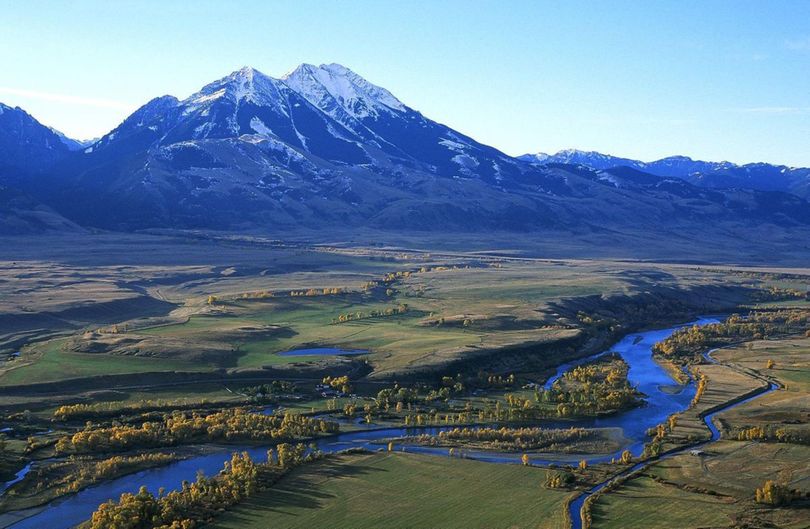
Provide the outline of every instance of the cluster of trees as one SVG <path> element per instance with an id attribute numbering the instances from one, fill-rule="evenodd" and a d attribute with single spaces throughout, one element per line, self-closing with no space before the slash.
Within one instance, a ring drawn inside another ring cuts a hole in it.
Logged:
<path id="1" fill-rule="evenodd" d="M 24 452 L 26 454 L 30 454 L 42 449 L 52 446 L 54 442 L 46 436 L 36 436 L 32 435 L 27 437 L 26 442 L 26 446 Z"/>
<path id="2" fill-rule="evenodd" d="M 632 453 L 628 450 L 624 450 L 620 455 L 618 459 L 614 457 L 610 461 L 611 464 L 621 464 L 628 465 L 633 462 L 633 458 Z"/>
<path id="3" fill-rule="evenodd" d="M 290 297 L 298 297 L 303 296 L 308 297 L 319 296 L 336 295 L 345 293 L 345 289 L 341 287 L 329 287 L 325 288 L 312 288 L 304 290 L 291 290 L 286 294 Z M 268 290 L 241 293 L 239 297 L 241 299 L 260 299 L 276 297 L 276 293 Z"/>
<path id="4" fill-rule="evenodd" d="M 434 446 L 443 446 L 449 444 L 471 445 L 480 448 L 515 451 L 545 449 L 554 449 L 557 445 L 568 444 L 590 439 L 595 436 L 594 432 L 582 428 L 560 429 L 543 429 L 538 427 L 516 428 L 509 428 L 503 427 L 498 429 L 492 428 L 455 428 L 434 434 L 423 434 L 406 438 L 403 442 Z"/>
<path id="5" fill-rule="evenodd" d="M 248 396 L 251 400 L 260 402 L 265 400 L 272 399 L 280 395 L 285 395 L 294 394 L 297 390 L 297 385 L 293 382 L 287 381 L 273 380 L 272 382 L 243 388 L 239 391 Z"/>
<path id="6" fill-rule="evenodd" d="M 305 290 L 292 290 L 288 293 L 290 297 L 310 297 L 332 295 L 336 295 L 344 293 L 344 288 L 334 287 L 332 288 L 326 288 L 320 289 L 312 288 Z"/>
<path id="7" fill-rule="evenodd" d="M 705 374 L 701 373 L 700 374 L 697 381 L 697 385 L 695 394 L 690 404 L 692 407 L 696 406 L 702 397 L 705 392 L 708 382 L 708 378 Z"/>
<path id="8" fill-rule="evenodd" d="M 129 330 L 129 324 L 124 324 L 120 326 L 118 324 L 114 324 L 106 328 L 99 328 L 95 331 L 91 332 L 86 332 L 84 335 L 85 338 L 92 337 L 96 337 L 102 334 L 116 334 L 127 333 Z"/>
<path id="9" fill-rule="evenodd" d="M 379 409 L 387 411 L 393 406 L 400 413 L 403 409 L 404 405 L 409 405 L 425 401 L 417 388 L 411 388 L 400 386 L 396 384 L 391 388 L 385 388 L 379 391 L 375 401 Z"/>
<path id="10" fill-rule="evenodd" d="M 416 411 L 405 416 L 405 425 L 450 424 L 463 424 L 477 421 L 524 421 L 555 417 L 571 417 L 610 412 L 635 406 L 641 403 L 641 395 L 627 382 L 627 364 L 616 358 L 609 361 L 574 368 L 562 377 L 549 389 L 540 389 L 535 391 L 533 399 L 510 393 L 504 395 L 505 403 L 500 400 L 483 400 L 481 407 L 474 411 L 469 401 L 463 411 L 441 413 L 435 408 L 427 410 L 419 405 L 432 405 L 441 400 L 447 401 L 451 396 L 461 394 L 468 390 L 467 384 L 499 387 L 515 385 L 515 375 L 484 375 L 474 379 L 463 380 L 460 375 L 455 378 L 445 377 L 440 388 L 428 390 L 424 387 L 406 388 L 396 386 L 379 391 L 377 399 L 378 407 L 387 411 L 395 403 L 397 411 Z"/>
<path id="11" fill-rule="evenodd" d="M 155 399 L 126 404 L 110 402 L 83 403 L 59 406 L 53 413 L 54 419 L 63 421 L 105 418 L 164 410 L 177 410 L 203 408 L 216 404 L 204 398 L 198 402 L 189 402 L 182 400 Z"/>
<path id="12" fill-rule="evenodd" d="M 346 290 L 341 287 L 328 287 L 326 288 L 311 288 L 304 290 L 291 290 L 286 294 L 290 297 L 309 297 L 335 295 L 343 294 Z M 263 299 L 276 297 L 276 293 L 267 289 L 262 291 L 255 291 L 242 293 L 237 297 L 240 299 Z M 205 302 L 209 305 L 214 305 L 220 301 L 218 297 L 210 294 Z M 283 292 L 279 295 L 285 295 Z"/>
<path id="13" fill-rule="evenodd" d="M 322 379 L 322 384 L 323 384 L 341 392 L 346 394 L 351 393 L 352 387 L 349 376 L 345 376 L 335 377 L 327 376 Z"/>
<path id="14" fill-rule="evenodd" d="M 647 435 L 652 437 L 651 441 L 645 445 L 643 455 L 645 457 L 656 457 L 661 454 L 666 436 L 672 433 L 677 423 L 677 415 L 670 415 L 665 424 L 659 424 L 654 428 L 647 429 Z"/>
<path id="15" fill-rule="evenodd" d="M 756 271 L 749 270 L 729 269 L 723 269 L 722 272 L 725 275 L 732 275 L 764 281 L 779 281 L 784 282 L 789 281 L 794 282 L 807 280 L 806 276 L 792 273 Z M 693 270 L 712 273 L 717 273 L 718 269 L 711 269 L 700 267 L 694 267 Z"/>
<path id="16" fill-rule="evenodd" d="M 467 375 L 443 376 L 439 385 L 416 384 L 412 386 L 402 386 L 396 383 L 392 387 L 379 390 L 375 400 L 377 411 L 405 413 L 404 420 L 406 425 L 445 424 L 465 424 L 477 420 L 481 421 L 492 420 L 496 421 L 524 419 L 547 415 L 535 409 L 536 414 L 531 416 L 522 408 L 518 409 L 516 404 L 519 397 L 509 394 L 505 397 L 510 403 L 507 407 L 497 400 L 484 400 L 482 409 L 474 410 L 470 401 L 466 402 L 463 410 L 447 406 L 451 399 L 460 397 L 477 388 L 485 388 L 500 389 L 514 386 L 516 382 L 515 374 L 497 375 L 480 372 L 476 375 Z"/>
<path id="17" fill-rule="evenodd" d="M 422 266 L 419 270 L 420 273 L 447 271 L 453 269 L 458 269 L 461 267 L 455 266 L 438 266 L 432 267 Z"/>
<path id="18" fill-rule="evenodd" d="M 282 443 L 276 446 L 276 454 L 274 458 L 272 448 L 268 452 L 268 463 L 275 463 L 280 467 L 284 469 L 288 469 L 303 463 L 307 457 L 307 446 L 301 443 L 292 444 L 288 443 Z M 310 445 L 310 449 L 309 456 L 314 457 L 319 457 L 320 453 L 316 449 L 314 445 Z"/>
<path id="19" fill-rule="evenodd" d="M 339 431 L 336 423 L 289 413 L 282 416 L 253 413 L 237 408 L 207 415 L 175 413 L 165 416 L 162 422 L 144 422 L 140 426 L 122 425 L 98 428 L 89 423 L 85 429 L 59 439 L 55 446 L 57 453 L 85 453 L 97 451 L 116 451 L 147 447 L 166 446 L 193 442 L 278 441 L 310 437 L 323 433 L 333 433 Z"/>
<path id="20" fill-rule="evenodd" d="M 604 381 L 611 385 L 616 385 L 621 382 L 626 378 L 627 370 L 627 366 L 624 362 L 620 361 L 610 366 L 598 363 L 593 363 L 575 367 L 564 373 L 562 378 L 567 381 L 585 384 L 595 381 Z"/>
<path id="21" fill-rule="evenodd" d="M 129 456 L 115 456 L 99 461 L 95 461 L 86 466 L 82 465 L 77 473 L 69 477 L 63 492 L 74 492 L 89 484 L 144 468 L 163 465 L 176 460 L 177 456 L 172 453 L 147 453 Z"/>
<path id="22" fill-rule="evenodd" d="M 363 406 L 362 410 L 358 409 L 358 403 L 355 399 L 345 403 L 342 409 L 342 413 L 347 417 L 353 418 L 361 410 L 367 423 L 371 423 L 373 419 L 375 407 L 372 403 L 366 402 Z M 340 411 L 339 404 L 337 399 L 332 399 L 327 402 L 327 410 L 331 412 Z"/>
<path id="23" fill-rule="evenodd" d="M 149 453 L 136 455 L 116 456 L 100 460 L 72 456 L 68 458 L 34 468 L 20 485 L 25 494 L 38 493 L 46 489 L 51 489 L 53 494 L 59 496 L 75 492 L 101 481 L 147 468 L 166 464 L 177 459 L 176 454 L 162 453 Z M 12 489 L 8 494 L 14 494 L 16 490 Z"/>
<path id="24" fill-rule="evenodd" d="M 405 278 L 409 278 L 413 272 L 409 271 L 399 271 L 395 272 L 386 273 L 383 277 L 382 282 L 388 284 L 392 283 L 399 279 Z"/>
<path id="25" fill-rule="evenodd" d="M 446 320 L 445 317 L 439 317 L 431 322 L 437 326 L 437 327 L 447 325 L 452 327 L 456 327 L 460 324 L 462 328 L 468 328 L 472 326 L 476 321 L 471 318 L 454 318 L 450 320 Z M 433 313 L 430 314 L 433 316 Z"/>
<path id="26" fill-rule="evenodd" d="M 575 367 L 565 373 L 550 388 L 536 391 L 535 398 L 538 403 L 556 404 L 556 414 L 561 417 L 588 415 L 619 410 L 637 406 L 641 401 L 639 392 L 630 385 L 627 379 L 627 364 L 618 358 L 607 362 L 601 362 Z"/>
<path id="27" fill-rule="evenodd" d="M 596 330 L 614 330 L 619 325 L 617 320 L 612 317 L 606 317 L 598 315 L 593 315 L 580 311 L 577 314 L 577 320 L 583 325 Z"/>
<path id="28" fill-rule="evenodd" d="M 747 316 L 733 315 L 721 323 L 693 326 L 677 330 L 669 337 L 653 346 L 653 352 L 669 358 L 686 362 L 698 360 L 700 354 L 710 348 L 736 342 L 763 339 L 767 337 L 807 332 L 810 327 L 810 311 L 795 309 L 788 310 L 760 311 L 751 312 Z"/>
<path id="29" fill-rule="evenodd" d="M 181 490 L 154 495 L 143 486 L 137 494 L 123 494 L 117 503 L 112 501 L 103 504 L 94 512 L 88 525 L 89 529 L 190 529 L 206 523 L 220 512 L 250 497 L 265 483 L 278 476 L 282 471 L 305 461 L 305 445 L 278 445 L 278 458 L 273 460 L 272 450 L 268 455 L 268 463 L 256 464 L 247 453 L 235 454 L 216 477 L 210 478 L 200 475 L 194 483 L 183 482 Z"/>
<path id="30" fill-rule="evenodd" d="M 331 323 L 336 324 L 367 319 L 393 316 L 408 313 L 408 305 L 403 303 L 402 303 L 395 307 L 389 307 L 383 310 L 372 310 L 368 312 L 359 311 L 354 313 L 340 313 L 337 318 L 333 318 Z"/>
<path id="31" fill-rule="evenodd" d="M 497 402 L 494 408 L 486 404 L 486 408 L 477 411 L 473 409 L 472 402 L 466 401 L 464 408 L 460 411 L 446 412 L 440 412 L 435 409 L 427 410 L 423 412 L 418 412 L 413 414 L 407 413 L 403 418 L 405 426 L 436 424 L 468 424 L 476 421 L 476 417 L 479 422 L 487 420 L 493 421 L 510 420 L 510 414 L 501 407 L 500 402 Z M 399 402 L 398 409 L 401 404 Z"/>
<path id="32" fill-rule="evenodd" d="M 489 374 L 485 372 L 480 372 L 475 376 L 464 376 L 460 374 L 453 376 L 443 376 L 437 388 L 424 384 L 417 384 L 411 387 L 401 386 L 397 384 L 390 388 L 385 388 L 379 391 L 376 398 L 377 407 L 382 410 L 388 411 L 394 406 L 399 413 L 406 408 L 412 411 L 412 405 L 420 404 L 431 405 L 440 402 L 447 402 L 451 398 L 464 395 L 474 388 L 501 389 L 514 387 L 516 383 L 515 374 L 501 375 Z"/>
<path id="33" fill-rule="evenodd" d="M 403 421 L 405 426 L 420 426 L 432 424 L 466 424 L 472 422 L 473 418 L 472 414 L 468 412 L 452 413 L 441 414 L 435 411 L 422 413 L 408 414 L 404 416 Z"/>
<path id="34" fill-rule="evenodd" d="M 363 290 L 370 291 L 382 288 L 386 288 L 399 280 L 411 277 L 415 272 L 424 273 L 435 271 L 445 271 L 466 268 L 470 268 L 469 265 L 461 266 L 455 265 L 453 266 L 433 266 L 435 267 L 423 266 L 415 271 L 399 271 L 386 273 L 381 279 L 366 282 L 363 286 Z"/>
<path id="35" fill-rule="evenodd" d="M 773 506 L 782 506 L 788 504 L 802 496 L 800 491 L 790 488 L 786 485 L 768 479 L 761 488 L 757 488 L 755 492 L 755 498 L 757 503 Z"/>
<path id="36" fill-rule="evenodd" d="M 242 299 L 262 299 L 275 297 L 275 293 L 271 291 L 266 290 L 262 291 L 247 292 L 243 293 L 239 296 Z"/>
<path id="37" fill-rule="evenodd" d="M 808 292 L 790 288 L 781 288 L 774 286 L 769 287 L 769 288 L 756 291 L 752 296 L 752 300 L 756 302 L 760 302 L 777 301 L 797 299 L 805 299 Z"/>
<path id="38" fill-rule="evenodd" d="M 481 387 L 489 389 L 497 389 L 514 387 L 516 379 L 514 374 L 504 375 L 479 374 L 479 380 L 476 387 Z"/>
<path id="39" fill-rule="evenodd" d="M 754 426 L 737 428 L 729 432 L 729 437 L 737 440 L 744 441 L 758 440 L 807 445 L 810 445 L 810 431 L 806 428 L 792 428 L 778 427 L 771 424 L 766 426 Z"/>
<path id="40" fill-rule="evenodd" d="M 387 273 L 380 279 L 366 282 L 363 286 L 363 290 L 368 291 L 373 291 L 384 288 L 386 289 L 398 280 L 403 278 L 407 278 L 411 276 L 413 272 L 409 271 L 398 271 L 396 272 L 391 272 Z"/>
<path id="41" fill-rule="evenodd" d="M 385 286 L 381 281 L 375 280 L 371 280 L 373 281 L 368 281 L 362 285 L 362 289 L 367 292 L 373 291 L 384 286 Z"/>
<path id="42" fill-rule="evenodd" d="M 544 485 L 547 488 L 566 488 L 572 485 L 575 481 L 575 476 L 573 473 L 563 470 L 548 470 L 546 473 Z"/>
<path id="43" fill-rule="evenodd" d="M 385 388 L 379 391 L 375 401 L 378 409 L 388 411 L 393 405 L 398 413 L 405 407 L 410 410 L 413 404 L 423 404 L 428 405 L 438 402 L 446 402 L 452 397 L 464 394 L 467 388 L 461 374 L 455 377 L 443 376 L 438 389 L 424 384 L 419 384 L 412 387 L 399 386 L 396 382 L 392 388 Z"/>

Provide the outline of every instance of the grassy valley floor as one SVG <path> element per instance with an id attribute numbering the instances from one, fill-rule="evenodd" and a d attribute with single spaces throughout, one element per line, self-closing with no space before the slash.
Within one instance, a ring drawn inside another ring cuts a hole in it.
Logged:
<path id="1" fill-rule="evenodd" d="M 440 527 L 444 529 L 484 529 L 509 528 L 562 529 L 566 527 L 564 502 L 570 492 L 542 488 L 545 473 L 542 469 L 513 465 L 495 465 L 463 459 L 441 458 L 400 453 L 377 453 L 341 456 L 296 469 L 268 491 L 262 492 L 216 520 L 210 527 L 217 529 L 263 529 L 271 527 L 290 529 L 321 527 L 333 529 L 402 529 L 422 527 Z"/>
<path id="2" fill-rule="evenodd" d="M 138 428 L 145 422 L 164 424 L 173 411 L 204 417 L 239 405 L 259 413 L 265 406 L 340 419 L 342 432 L 373 425 L 498 423 L 514 426 L 544 417 L 573 417 L 624 408 L 619 385 L 595 399 L 602 377 L 579 384 L 561 383 L 560 395 L 540 395 L 536 388 L 562 363 L 603 350 L 631 330 L 663 327 L 705 314 L 735 310 L 753 305 L 808 306 L 803 294 L 809 271 L 763 270 L 619 261 L 534 259 L 469 253 L 428 254 L 422 251 L 200 242 L 181 246 L 167 244 L 130 261 L 130 252 L 91 250 L 80 259 L 51 254 L 0 264 L 0 401 L 6 429 L 5 472 L 9 480 L 28 460 L 38 461 L 30 478 L 9 491 L 28 506 L 52 497 L 50 490 L 29 489 L 27 484 L 69 482 L 81 468 L 40 465 L 55 454 L 54 442 L 87 429 Z M 398 453 L 350 454 L 298 468 L 272 488 L 216 519 L 217 527 L 431 528 L 565 527 L 565 502 L 571 490 L 545 489 L 545 469 Z M 664 441 L 690 443 L 709 434 L 699 414 L 761 386 L 765 382 L 748 376 L 745 370 L 764 370 L 768 357 L 776 362 L 767 375 L 782 379 L 789 388 L 723 415 L 724 426 L 751 426 L 796 419 L 806 397 L 806 341 L 783 352 L 766 350 L 775 342 L 761 342 L 716 360 L 739 364 L 740 371 L 721 365 L 699 366 L 710 382 L 698 406 L 680 416 Z M 653 528 L 661 503 L 677 505 L 685 518 L 666 518 L 663 527 L 727 525 L 760 482 L 743 482 L 735 491 L 713 494 L 665 483 L 670 477 L 648 475 L 598 502 L 594 510 L 597 521 L 607 511 L 616 524 L 632 509 Z M 591 447 L 556 446 L 553 453 L 616 451 L 627 442 L 618 432 L 602 432 Z M 279 352 L 317 346 L 369 351 L 363 356 L 285 356 Z M 769 453 L 783 445 L 756 442 L 765 452 L 744 456 L 774 459 L 784 470 L 807 449 Z M 175 448 L 169 445 L 95 448 L 93 456 L 100 459 Z M 338 393 L 320 385 L 325 377 L 350 377 L 350 388 Z M 257 394 L 256 387 L 275 381 L 294 385 L 276 395 Z M 684 457 L 669 460 L 690 471 L 702 461 Z M 612 395 L 614 408 L 584 407 Z M 608 473 L 625 466 L 592 466 L 587 472 Z M 732 449 L 725 464 L 731 470 L 742 461 Z M 72 414 L 57 413 L 61 405 L 84 405 Z M 82 460 L 90 478 L 102 474 Z M 390 388 L 383 407 L 378 395 Z M 703 478 L 689 473 L 686 484 Z"/>

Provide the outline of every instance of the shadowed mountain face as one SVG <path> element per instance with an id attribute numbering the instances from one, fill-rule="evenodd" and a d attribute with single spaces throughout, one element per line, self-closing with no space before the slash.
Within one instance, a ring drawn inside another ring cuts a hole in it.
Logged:
<path id="1" fill-rule="evenodd" d="M 330 230 L 366 228 L 403 231 L 464 232 L 506 231 L 611 234 L 631 231 L 662 235 L 685 230 L 702 232 L 774 225 L 784 229 L 810 224 L 810 208 L 805 200 L 782 192 L 736 189 L 711 189 L 613 160 L 591 169 L 577 160 L 519 160 L 429 119 L 342 65 L 303 65 L 278 80 L 246 67 L 210 84 L 182 101 L 169 95 L 153 99 L 126 119 L 120 126 L 90 146 L 71 152 L 61 141 L 58 156 L 40 157 L 44 163 L 27 168 L 32 177 L 16 184 L 69 219 L 85 226 L 125 230 L 149 228 L 200 228 L 285 234 L 297 229 Z M 58 142 L 59 137 L 39 124 Z"/>
<path id="2" fill-rule="evenodd" d="M 45 232 L 66 232 L 77 233 L 83 231 L 79 226 L 63 217 L 49 207 L 18 190 L 0 185 L 0 234 L 7 235 L 26 235 Z"/>
<path id="3" fill-rule="evenodd" d="M 66 156 L 70 149 L 59 134 L 41 124 L 35 119 L 19 107 L 13 108 L 0 103 L 0 177 L 8 179 L 36 172 L 48 167 Z"/>

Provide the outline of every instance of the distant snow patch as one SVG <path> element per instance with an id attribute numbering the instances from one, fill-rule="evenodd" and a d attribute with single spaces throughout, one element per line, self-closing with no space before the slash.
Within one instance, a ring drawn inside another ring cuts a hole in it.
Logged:
<path id="1" fill-rule="evenodd" d="M 273 135 L 272 131 L 267 127 L 261 119 L 257 117 L 253 117 L 250 122 L 250 127 L 257 133 L 261 135 L 268 136 Z"/>
<path id="2" fill-rule="evenodd" d="M 451 160 L 455 163 L 465 169 L 473 169 L 478 167 L 479 163 L 477 159 L 469 155 L 465 154 L 460 154 L 452 157 Z"/>
<path id="3" fill-rule="evenodd" d="M 443 139 L 438 142 L 441 146 L 442 145 L 455 152 L 459 152 L 463 153 L 467 146 L 466 145 L 453 140 L 447 139 Z"/>
<path id="4" fill-rule="evenodd" d="M 193 133 L 193 137 L 198 138 L 205 138 L 214 126 L 214 122 L 207 122 L 195 128 Z"/>
<path id="5" fill-rule="evenodd" d="M 621 187 L 619 183 L 614 176 L 608 173 L 599 173 L 598 179 L 603 182 L 606 182 L 612 185 L 617 188 Z"/>

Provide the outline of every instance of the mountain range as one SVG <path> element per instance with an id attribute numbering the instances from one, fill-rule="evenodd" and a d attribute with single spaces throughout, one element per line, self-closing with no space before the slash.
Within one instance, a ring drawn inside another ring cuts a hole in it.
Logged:
<path id="1" fill-rule="evenodd" d="M 517 158 L 530 163 L 541 165 L 556 163 L 580 165 L 599 170 L 603 170 L 622 166 L 629 167 L 658 176 L 680 178 L 700 187 L 719 189 L 740 188 L 767 191 L 781 191 L 795 194 L 810 199 L 810 168 L 800 168 L 764 163 L 755 163 L 740 165 L 726 161 L 720 162 L 711 162 L 696 160 L 686 156 L 672 156 L 650 162 L 618 157 L 593 151 L 585 151 L 569 149 L 560 151 L 553 155 L 542 153 L 521 155 Z"/>
<path id="2" fill-rule="evenodd" d="M 0 106 L 0 192 L 0 231 L 26 232 L 25 210 L 48 211 L 52 229 L 75 227 L 124 231 L 150 229 L 199 229 L 252 232 L 281 235 L 303 230 L 326 231 L 370 229 L 388 232 L 565 233 L 612 238 L 627 233 L 643 233 L 656 237 L 700 229 L 709 236 L 740 230 L 761 229 L 782 231 L 810 227 L 810 206 L 807 201 L 808 171 L 771 166 L 753 167 L 698 162 L 678 157 L 649 163 L 577 151 L 513 157 L 428 118 L 342 65 L 302 65 L 283 77 L 273 78 L 247 66 L 215 81 L 183 100 L 167 95 L 150 100 L 109 133 L 88 145 L 73 141 L 43 125 L 21 109 Z M 42 231 L 42 222 L 33 225 L 27 231 Z M 768 186 L 769 174 L 781 183 Z"/>

